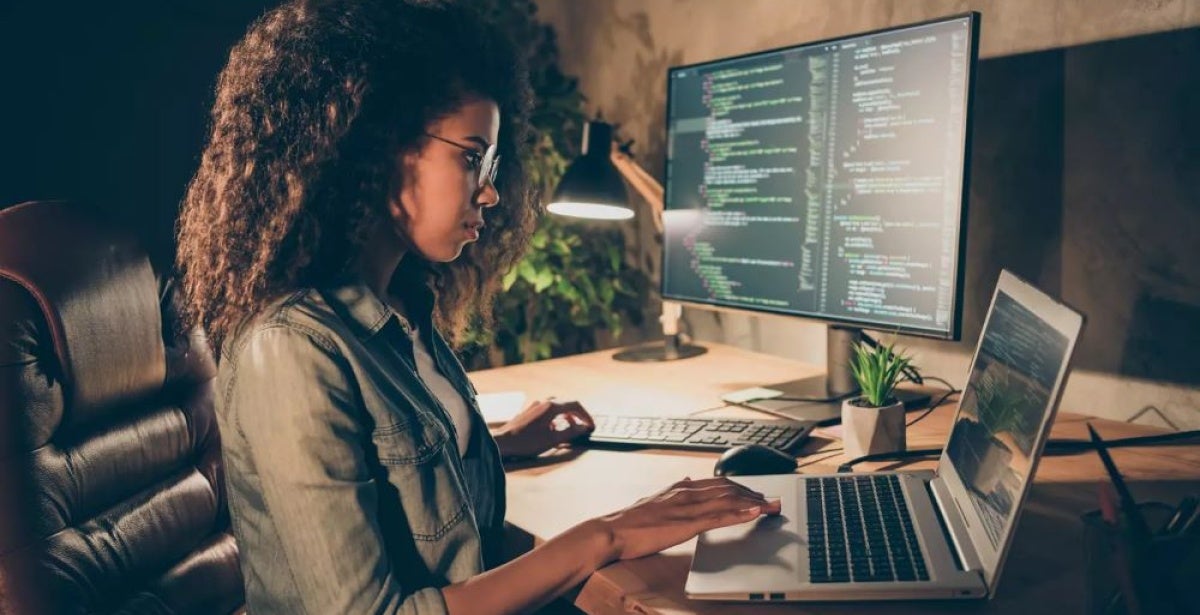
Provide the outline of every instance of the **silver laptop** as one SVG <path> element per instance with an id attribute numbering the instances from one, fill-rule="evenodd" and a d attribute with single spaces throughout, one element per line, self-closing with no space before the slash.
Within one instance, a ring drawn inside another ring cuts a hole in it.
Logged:
<path id="1" fill-rule="evenodd" d="M 1008 272 L 1002 272 L 980 337 L 950 435 L 935 471 L 827 475 L 787 475 L 740 477 L 735 480 L 782 501 L 782 514 L 701 534 L 684 590 L 693 599 L 771 601 L 922 599 L 991 597 L 1050 427 L 1084 318 Z"/>

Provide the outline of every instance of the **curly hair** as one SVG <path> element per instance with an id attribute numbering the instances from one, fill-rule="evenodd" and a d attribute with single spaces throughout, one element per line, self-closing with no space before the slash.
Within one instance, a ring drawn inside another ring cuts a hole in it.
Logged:
<path id="1" fill-rule="evenodd" d="M 528 119 L 532 97 L 523 57 L 503 35 L 488 28 L 473 10 L 452 2 L 433 0 L 294 0 L 261 16 L 233 49 L 217 83 L 209 139 L 183 201 L 178 226 L 177 265 L 186 324 L 207 330 L 216 352 L 237 327 L 277 298 L 298 289 L 330 283 L 349 273 L 369 232 L 385 217 L 387 200 L 396 188 L 395 155 L 419 143 L 426 126 L 475 96 L 495 101 L 503 119 L 499 135 L 501 207 L 490 209 L 482 237 L 452 263 L 426 263 L 426 281 L 438 295 L 436 323 L 455 344 L 471 322 L 490 327 L 491 304 L 499 285 L 499 274 L 511 268 L 522 255 L 541 209 L 531 195 L 522 162 L 529 136 Z"/>

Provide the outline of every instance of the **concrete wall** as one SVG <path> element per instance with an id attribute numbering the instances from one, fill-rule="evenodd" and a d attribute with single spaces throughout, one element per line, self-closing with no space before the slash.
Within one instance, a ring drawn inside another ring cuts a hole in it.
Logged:
<path id="1" fill-rule="evenodd" d="M 662 179 L 664 147 L 665 70 L 672 66 L 975 10 L 983 14 L 976 97 L 963 340 L 955 343 L 903 338 L 925 371 L 961 385 L 999 269 L 1006 266 L 1086 312 L 1089 322 L 1063 405 L 1070 410 L 1123 420 L 1152 404 L 1174 425 L 1200 426 L 1200 294 L 1200 79 L 1200 0 L 1008 0 L 991 2 L 890 0 L 540 0 L 540 16 L 558 31 L 563 70 L 578 77 L 591 109 L 618 125 L 621 137 L 636 139 L 635 152 L 645 168 Z M 687 309 L 685 316 L 698 337 L 817 363 L 824 362 L 824 325 L 801 320 Z M 648 223 L 638 226 L 643 255 L 657 269 L 658 247 Z M 1162 424 L 1151 411 L 1138 420 Z"/>

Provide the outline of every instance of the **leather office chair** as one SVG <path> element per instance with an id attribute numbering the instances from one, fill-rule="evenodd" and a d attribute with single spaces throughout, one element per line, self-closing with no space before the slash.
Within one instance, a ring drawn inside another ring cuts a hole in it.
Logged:
<path id="1" fill-rule="evenodd" d="M 230 532 L 221 479 L 219 441 L 213 408 L 215 366 L 208 346 L 199 335 L 176 335 L 171 285 L 159 284 L 146 256 L 129 238 L 101 224 L 82 209 L 60 202 L 33 202 L 0 211 L 0 613 L 18 615 L 52 613 L 229 613 L 242 610 L 243 593 L 236 545 Z"/>

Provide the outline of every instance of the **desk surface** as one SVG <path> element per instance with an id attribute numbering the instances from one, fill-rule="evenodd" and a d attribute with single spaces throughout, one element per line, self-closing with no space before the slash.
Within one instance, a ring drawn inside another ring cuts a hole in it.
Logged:
<path id="1" fill-rule="evenodd" d="M 1080 611 L 1083 593 L 1083 549 L 1078 514 L 1095 507 L 1095 484 L 1106 475 L 1094 453 L 1065 457 L 1047 457 L 1042 460 L 995 598 L 992 602 L 760 605 L 691 601 L 682 594 L 695 540 L 647 558 L 615 563 L 593 574 L 576 597 L 576 606 L 590 613 L 731 614 L 871 611 L 893 613 L 957 611 L 979 612 L 1072 613 Z M 576 399 L 595 414 L 674 415 L 721 407 L 720 395 L 734 390 L 821 373 L 809 364 L 708 343 L 709 353 L 696 358 L 666 363 L 625 363 L 612 360 L 612 350 L 471 373 L 471 378 L 480 392 L 523 391 L 532 399 L 554 396 L 560 399 Z M 665 451 L 620 452 L 592 449 L 561 450 L 509 471 L 508 520 L 512 533 L 535 544 L 589 518 L 617 510 L 686 476 L 710 476 L 716 453 Z M 1157 499 L 1174 504 L 1183 494 L 1200 492 L 1200 446 L 1115 450 L 1114 458 L 1139 499 Z M 956 406 L 948 402 L 908 430 L 909 448 L 942 447 Z M 820 451 L 840 447 L 834 432 L 819 431 L 805 449 L 799 472 L 831 474 L 844 459 L 839 453 Z M 1063 411 L 1058 416 L 1050 437 L 1086 439 L 1085 417 Z M 1090 418 L 1105 439 L 1154 433 L 1156 429 Z M 860 470 L 933 467 L 933 461 L 904 464 L 862 464 Z M 749 411 L 725 408 L 700 415 L 766 417 Z"/>

